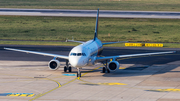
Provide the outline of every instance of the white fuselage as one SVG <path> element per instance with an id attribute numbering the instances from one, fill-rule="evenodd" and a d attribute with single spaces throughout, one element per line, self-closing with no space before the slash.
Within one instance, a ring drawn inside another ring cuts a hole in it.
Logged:
<path id="1" fill-rule="evenodd" d="M 103 49 L 103 47 L 101 41 L 98 39 L 97 38 L 94 42 L 94 40 L 90 40 L 73 48 L 70 52 L 69 55 L 69 62 L 71 65 L 71 66 L 80 68 L 87 65 L 94 65 L 96 57 L 96 56 L 100 55 Z"/>

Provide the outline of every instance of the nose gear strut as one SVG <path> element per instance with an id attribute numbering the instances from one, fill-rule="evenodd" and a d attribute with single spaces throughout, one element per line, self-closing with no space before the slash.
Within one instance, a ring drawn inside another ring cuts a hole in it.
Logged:
<path id="1" fill-rule="evenodd" d="M 81 73 L 80 68 L 76 68 L 78 69 L 77 76 L 77 77 L 81 77 Z"/>

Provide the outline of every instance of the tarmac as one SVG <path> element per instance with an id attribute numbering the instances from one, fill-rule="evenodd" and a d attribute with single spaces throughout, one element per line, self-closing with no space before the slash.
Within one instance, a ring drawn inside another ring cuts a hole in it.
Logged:
<path id="1" fill-rule="evenodd" d="M 74 67 L 71 73 L 64 73 L 62 68 L 54 71 L 49 69 L 47 65 L 48 63 L 53 57 L 48 57 L 17 52 L 3 50 L 3 47 L 31 50 L 37 51 L 41 51 L 51 53 L 58 53 L 63 55 L 67 55 L 69 51 L 73 47 L 57 46 L 13 46 L 1 45 L 0 48 L 0 97 L 1 101 L 55 101 L 180 101 L 180 58 L 179 53 L 180 49 L 158 48 L 131 48 L 133 47 L 127 48 L 122 47 L 120 48 L 112 48 L 105 47 L 102 55 L 113 55 L 142 53 L 174 50 L 178 52 L 174 54 L 150 56 L 144 57 L 128 58 L 119 59 L 120 65 L 119 69 L 115 72 L 107 73 L 102 73 L 102 64 L 99 63 L 94 66 L 88 66 L 82 69 L 82 77 L 77 79 L 76 74 L 77 71 Z M 61 68 L 66 64 L 62 59 L 61 64 Z"/>

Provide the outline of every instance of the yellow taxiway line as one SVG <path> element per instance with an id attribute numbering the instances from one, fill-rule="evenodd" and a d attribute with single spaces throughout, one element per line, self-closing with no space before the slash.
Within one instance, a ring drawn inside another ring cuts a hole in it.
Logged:
<path id="1" fill-rule="evenodd" d="M 37 95 L 32 99 L 28 100 L 31 101 L 32 101 L 42 96 L 44 96 L 44 95 L 49 93 L 63 86 L 58 82 L 58 81 L 47 78 L 45 78 L 51 81 L 53 81 L 57 83 L 58 85 L 59 86 L 51 90 L 41 94 L 41 93 Z"/>
<path id="2" fill-rule="evenodd" d="M 80 79 L 80 77 L 78 77 L 62 85 L 58 82 L 58 81 L 47 78 L 45 79 L 49 79 L 48 80 L 56 82 L 58 85 L 59 86 L 51 90 L 44 93 L 41 93 L 37 95 L 32 99 L 28 100 L 31 101 L 32 101 L 39 98 L 40 97 L 44 96 L 44 95 L 49 93 L 57 89 L 70 83 L 78 79 Z M 94 69 L 87 72 L 82 75 L 83 76 L 90 72 L 91 72 L 101 67 L 98 67 Z"/>

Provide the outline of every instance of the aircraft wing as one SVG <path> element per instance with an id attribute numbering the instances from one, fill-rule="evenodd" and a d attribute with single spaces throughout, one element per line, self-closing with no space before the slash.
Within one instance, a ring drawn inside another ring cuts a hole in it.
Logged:
<path id="1" fill-rule="evenodd" d="M 55 54 L 48 53 L 38 52 L 32 51 L 22 50 L 10 48 L 5 48 L 3 49 L 14 51 L 22 52 L 35 54 L 47 56 L 58 57 L 58 58 L 69 59 L 69 57 L 67 56 Z"/>
<path id="2" fill-rule="evenodd" d="M 66 42 L 75 42 L 80 43 L 84 43 L 86 42 L 80 41 L 70 40 L 66 40 Z"/>
<path id="3" fill-rule="evenodd" d="M 125 55 L 113 56 L 102 57 L 98 57 L 97 56 L 96 61 L 102 61 L 112 59 L 122 58 L 131 57 L 142 56 L 146 56 L 150 55 L 148 56 L 152 55 L 165 54 L 171 53 L 175 53 L 177 51 L 169 51 L 167 52 L 160 52 L 148 53 L 134 54 Z"/>
<path id="4" fill-rule="evenodd" d="M 129 41 L 117 41 L 119 42 L 114 42 L 102 43 L 104 45 L 111 44 L 120 43 L 124 43 Z"/>

